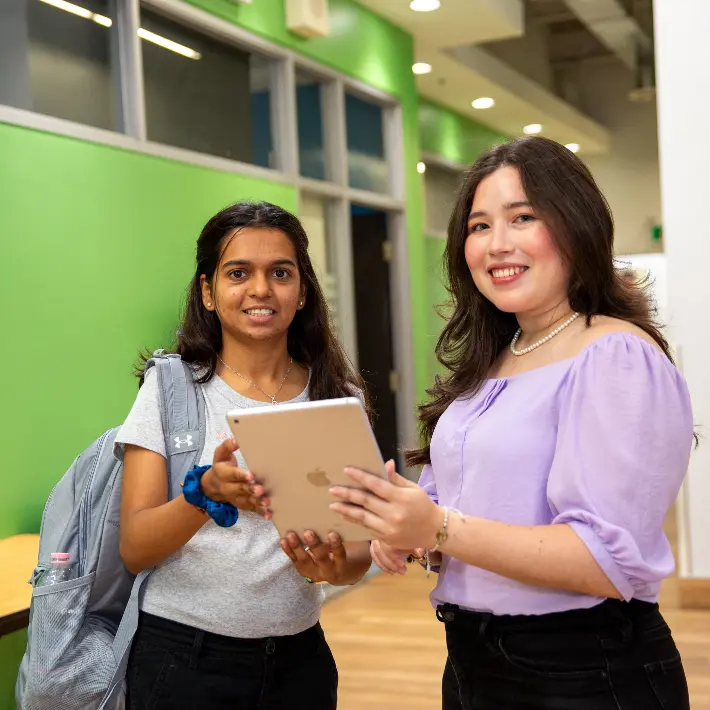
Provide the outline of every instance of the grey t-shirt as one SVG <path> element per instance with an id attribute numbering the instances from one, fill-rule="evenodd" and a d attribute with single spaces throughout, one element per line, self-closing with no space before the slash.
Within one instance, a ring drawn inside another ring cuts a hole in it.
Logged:
<path id="1" fill-rule="evenodd" d="M 214 633 L 241 638 L 259 638 L 297 634 L 313 626 L 318 620 L 324 593 L 321 586 L 307 583 L 280 548 L 279 535 L 273 523 L 254 513 L 240 511 L 238 522 L 232 528 L 220 528 L 210 519 L 188 543 L 157 567 L 147 581 L 141 607 L 145 612 Z M 120 449 L 125 444 L 135 445 L 165 456 L 164 438 L 156 376 L 150 370 L 130 413 L 116 439 Z M 261 406 L 265 403 L 242 397 L 216 375 L 202 386 L 206 405 L 206 441 L 199 465 L 211 464 L 216 446 L 232 435 L 226 423 L 226 414 L 231 409 Z M 291 402 L 308 401 L 307 389 Z M 245 467 L 245 462 L 237 452 L 238 465 Z"/>

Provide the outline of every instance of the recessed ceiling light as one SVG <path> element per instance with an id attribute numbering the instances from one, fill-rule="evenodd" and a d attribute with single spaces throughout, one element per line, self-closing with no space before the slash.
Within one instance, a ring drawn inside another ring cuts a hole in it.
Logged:
<path id="1" fill-rule="evenodd" d="M 430 64 L 423 62 L 417 62 L 412 66 L 412 70 L 414 74 L 419 75 L 429 74 L 432 70 L 432 66 Z"/>
<path id="2" fill-rule="evenodd" d="M 433 11 L 439 9 L 441 4 L 439 0 L 411 0 L 410 5 L 410 9 L 417 12 L 428 12 Z"/>
<path id="3" fill-rule="evenodd" d="M 426 165 L 424 162 L 420 161 L 417 165 L 417 172 L 420 174 L 424 174 L 426 171 Z"/>
<path id="4" fill-rule="evenodd" d="M 523 127 L 523 132 L 529 135 L 542 133 L 543 127 L 541 124 L 530 124 Z"/>
<path id="5" fill-rule="evenodd" d="M 565 145 L 565 147 L 571 151 L 571 152 L 576 153 L 580 150 L 580 148 L 579 144 L 575 143 L 570 143 Z"/>
<path id="6" fill-rule="evenodd" d="M 493 107 L 495 103 L 494 99 L 489 97 L 481 97 L 471 102 L 474 109 L 487 109 Z"/>

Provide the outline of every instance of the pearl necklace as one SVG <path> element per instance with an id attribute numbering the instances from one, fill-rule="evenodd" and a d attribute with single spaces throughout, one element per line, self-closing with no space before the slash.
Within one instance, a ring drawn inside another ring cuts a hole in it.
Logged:
<path id="1" fill-rule="evenodd" d="M 274 394 L 270 395 L 263 390 L 258 384 L 242 375 L 237 371 L 226 363 L 220 356 L 217 356 L 221 363 L 229 370 L 243 380 L 259 390 L 262 394 L 270 399 L 272 405 L 278 405 L 276 398 L 282 389 L 291 370 L 293 362 L 293 358 L 290 358 L 289 364 L 286 372 L 278 388 Z"/>
<path id="2" fill-rule="evenodd" d="M 522 333 L 522 329 L 520 327 L 515 334 L 509 346 L 512 354 L 516 356 L 522 356 L 538 348 L 550 340 L 575 321 L 579 317 L 580 313 L 574 313 L 569 319 L 539 341 L 521 350 L 517 350 L 515 347 Z"/>

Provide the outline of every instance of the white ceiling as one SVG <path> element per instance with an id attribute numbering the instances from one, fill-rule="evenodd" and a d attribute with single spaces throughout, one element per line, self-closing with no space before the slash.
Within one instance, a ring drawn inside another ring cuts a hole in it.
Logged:
<path id="1" fill-rule="evenodd" d="M 432 12 L 414 12 L 409 8 L 410 0 L 358 0 L 360 4 L 365 6 L 399 26 L 405 29 L 416 37 L 426 37 L 435 47 L 447 47 L 498 40 L 521 35 L 524 30 L 524 16 L 521 0 L 441 0 L 441 8 Z"/>
<path id="2" fill-rule="evenodd" d="M 428 13 L 414 12 L 409 7 L 409 0 L 357 0 L 362 4 L 411 33 L 415 39 L 415 61 L 427 62 L 434 68 L 431 74 L 417 76 L 418 89 L 422 95 L 505 134 L 521 135 L 523 126 L 534 123 L 543 124 L 543 134 L 564 144 L 577 142 L 581 147 L 581 153 L 590 155 L 606 152 L 609 147 L 609 131 L 544 88 L 475 45 L 486 42 L 521 37 L 525 30 L 523 0 L 441 0 L 441 9 Z M 471 108 L 471 101 L 482 96 L 494 98 L 497 104 L 491 109 L 479 110 Z"/>

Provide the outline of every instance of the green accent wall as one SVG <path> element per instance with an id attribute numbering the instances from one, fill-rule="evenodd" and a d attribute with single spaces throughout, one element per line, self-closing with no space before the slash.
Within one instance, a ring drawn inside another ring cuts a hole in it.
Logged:
<path id="1" fill-rule="evenodd" d="M 474 162 L 481 153 L 493 146 L 506 141 L 507 137 L 482 124 L 472 120 L 438 104 L 422 99 L 419 106 L 419 127 L 421 147 L 422 152 L 432 153 L 442 157 L 453 163 L 464 165 Z"/>
<path id="2" fill-rule="evenodd" d="M 436 343 L 443 327 L 444 321 L 438 313 L 438 307 L 445 305 L 448 301 L 449 295 L 445 285 L 443 266 L 443 260 L 446 241 L 440 238 L 428 236 L 425 240 L 425 251 L 428 268 L 427 293 L 430 305 L 427 314 L 427 356 L 426 360 L 429 382 L 433 383 L 434 375 L 446 372 L 438 361 L 435 354 Z"/>
<path id="3" fill-rule="evenodd" d="M 26 629 L 0 638 L 0 710 L 16 710 L 17 706 L 14 699 L 14 690 L 19 664 L 25 649 L 27 640 Z"/>
<path id="4" fill-rule="evenodd" d="M 3 452 L 4 495 L 0 496 L 0 537 L 38 530 L 43 505 L 52 487 L 79 452 L 106 429 L 121 423 L 134 400 L 138 385 L 130 370 L 139 348 L 167 346 L 172 340 L 185 288 L 190 278 L 196 238 L 205 222 L 224 205 L 242 199 L 264 199 L 296 211 L 297 199 L 295 188 L 12 126 L 0 124 L 0 226 L 3 272 L 0 282 L 0 328 L 5 342 L 0 351 L 4 404 L 0 418 L 0 448 Z M 0 710 L 11 709 L 16 670 L 25 644 L 23 633 L 0 638 Z"/>
<path id="5" fill-rule="evenodd" d="M 11 496 L 0 496 L 0 536 L 37 531 L 42 508 L 51 488 L 76 455 L 106 429 L 122 422 L 137 392 L 137 381 L 130 373 L 138 349 L 172 343 L 184 291 L 192 275 L 195 241 L 204 223 L 225 204 L 241 199 L 265 199 L 296 210 L 296 195 L 293 187 L 203 168 L 0 123 L 0 230 L 3 235 L 4 276 L 0 283 L 0 329 L 8 339 L 0 352 L 0 371 L 5 372 L 3 400 L 14 405 L 3 407 L 0 431 L 4 475 L 12 478 Z"/>
<path id="6" fill-rule="evenodd" d="M 485 126 L 442 106 L 420 98 L 418 114 L 420 140 L 422 152 L 436 155 L 458 165 L 468 165 L 474 162 L 481 153 L 498 144 L 506 141 L 507 137 Z M 443 269 L 443 258 L 445 241 L 438 237 L 428 236 L 424 241 L 424 250 L 426 265 L 426 295 L 427 299 L 426 316 L 426 337 L 425 350 L 426 378 L 429 383 L 433 382 L 435 375 L 447 372 L 436 359 L 434 349 L 444 323 L 442 317 L 437 314 L 437 307 L 447 303 L 449 297 L 445 284 Z"/>

